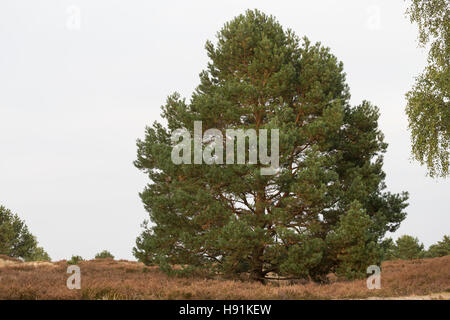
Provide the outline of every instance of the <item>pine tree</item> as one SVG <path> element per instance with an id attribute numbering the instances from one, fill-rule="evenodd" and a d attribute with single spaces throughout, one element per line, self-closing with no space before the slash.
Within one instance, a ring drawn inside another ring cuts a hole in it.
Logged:
<path id="1" fill-rule="evenodd" d="M 51 261 L 51 259 L 48 253 L 41 247 L 35 247 L 32 251 L 32 253 L 24 260 L 29 261 Z"/>
<path id="2" fill-rule="evenodd" d="M 337 276 L 343 277 L 349 280 L 364 277 L 368 266 L 380 264 L 383 254 L 382 247 L 377 245 L 377 240 L 371 232 L 373 222 L 362 207 L 360 203 L 355 200 L 351 205 L 349 211 L 344 215 L 340 216 L 340 220 L 335 231 L 329 233 L 326 240 L 333 256 L 335 252 L 337 253 L 335 265 L 335 271 Z"/>
<path id="3" fill-rule="evenodd" d="M 24 221 L 20 219 L 18 215 L 14 214 L 8 209 L 0 205 L 0 254 L 6 255 L 12 257 L 21 258 L 27 261 L 38 261 L 42 260 L 49 261 L 50 258 L 43 248 L 38 246 L 36 239 L 30 232 Z"/>
<path id="4" fill-rule="evenodd" d="M 394 253 L 395 258 L 404 260 L 417 259 L 424 257 L 424 245 L 419 242 L 418 238 L 408 235 L 403 235 L 397 239 L 395 248 Z"/>
<path id="5" fill-rule="evenodd" d="M 384 239 L 381 243 L 381 248 L 383 252 L 383 255 L 382 260 L 384 261 L 393 260 L 395 259 L 395 255 L 396 245 L 393 239 L 391 238 L 386 238 L 388 239 Z"/>
<path id="6" fill-rule="evenodd" d="M 443 239 L 435 244 L 431 245 L 426 253 L 426 257 L 439 257 L 443 256 L 450 255 L 450 236 L 446 235 L 444 235 Z"/>
<path id="7" fill-rule="evenodd" d="M 254 279 L 263 279 L 270 272 L 320 280 L 340 263 L 338 252 L 327 247 L 327 235 L 333 232 L 340 232 L 342 218 L 356 200 L 364 212 L 363 233 L 369 232 L 372 242 L 377 244 L 387 231 L 395 231 L 405 216 L 407 194 L 394 194 L 384 191 L 383 155 L 387 146 L 378 127 L 378 109 L 366 101 L 355 107 L 349 105 L 349 92 L 342 63 L 319 43 L 313 44 L 306 38 L 300 39 L 290 30 L 286 30 L 272 17 L 255 10 L 246 12 L 227 23 L 218 34 L 217 45 L 207 41 L 206 50 L 211 61 L 200 75 L 200 82 L 189 103 L 176 93 L 168 97 L 161 116 L 167 121 L 167 126 L 157 123 L 147 128 L 145 138 L 137 141 L 138 153 L 135 165 L 146 173 L 151 182 L 140 195 L 153 224 L 145 224 L 143 233 L 138 237 L 134 253 L 139 260 L 149 264 L 157 264 L 170 271 L 173 265 L 231 275 L 247 272 Z M 260 175 L 261 164 L 174 164 L 171 160 L 171 133 L 180 128 L 187 128 L 192 134 L 196 120 L 202 120 L 202 131 L 215 127 L 223 133 L 227 129 L 279 129 L 279 145 L 280 167 L 276 175 Z M 372 256 L 358 258 L 358 264 L 372 264 Z"/>

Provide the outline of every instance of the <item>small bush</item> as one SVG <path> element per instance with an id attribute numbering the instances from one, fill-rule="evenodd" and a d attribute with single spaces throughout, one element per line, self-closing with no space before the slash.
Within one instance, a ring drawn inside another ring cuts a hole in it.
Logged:
<path id="1" fill-rule="evenodd" d="M 103 251 L 95 255 L 95 259 L 102 259 L 109 258 L 114 259 L 114 257 L 109 251 L 105 250 L 103 250 Z"/>
<path id="2" fill-rule="evenodd" d="M 79 262 L 85 260 L 80 256 L 72 256 L 70 260 L 67 261 L 67 264 L 71 265 L 75 265 L 79 263 Z"/>

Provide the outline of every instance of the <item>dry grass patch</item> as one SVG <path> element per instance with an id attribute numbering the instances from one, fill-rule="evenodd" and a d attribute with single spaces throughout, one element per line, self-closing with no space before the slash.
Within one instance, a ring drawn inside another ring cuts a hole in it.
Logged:
<path id="1" fill-rule="evenodd" d="M 147 267 L 140 263 L 122 260 L 102 259 L 80 262 L 81 274 L 81 290 L 68 290 L 65 283 L 69 276 L 66 272 L 68 266 L 66 261 L 33 265 L 26 263 L 16 263 L 0 268 L 0 299 L 362 299 L 367 298 L 425 296 L 435 293 L 450 292 L 450 256 L 438 258 L 407 261 L 391 261 L 382 264 L 382 290 L 367 290 L 366 280 L 346 281 L 333 280 L 330 284 L 304 283 L 291 284 L 287 281 L 273 281 L 266 285 L 254 282 L 233 280 L 211 279 L 197 277 L 189 278 L 169 277 L 156 267 Z M 443 294 L 434 298 L 445 298 L 449 296 Z"/>

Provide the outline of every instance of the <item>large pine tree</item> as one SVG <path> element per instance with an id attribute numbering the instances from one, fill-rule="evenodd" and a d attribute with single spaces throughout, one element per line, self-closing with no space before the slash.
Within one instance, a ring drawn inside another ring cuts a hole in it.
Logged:
<path id="1" fill-rule="evenodd" d="M 206 48 L 211 61 L 200 75 L 200 82 L 189 104 L 177 94 L 169 95 L 162 114 L 168 126 L 157 123 L 147 128 L 145 139 L 138 141 L 138 156 L 135 165 L 146 173 L 151 181 L 141 195 L 152 224 L 146 224 L 143 232 L 138 238 L 134 253 L 141 262 L 157 264 L 169 270 L 174 265 L 231 275 L 247 272 L 255 279 L 263 279 L 271 272 L 289 276 L 304 277 L 320 280 L 331 271 L 348 270 L 350 277 L 363 274 L 368 265 L 379 262 L 376 247 L 387 231 L 395 231 L 405 216 L 407 193 L 399 195 L 384 191 L 383 154 L 387 148 L 377 124 L 379 110 L 366 101 L 355 107 L 349 105 L 349 92 L 342 63 L 319 43 L 311 44 L 306 38 L 300 39 L 290 30 L 285 31 L 274 18 L 256 10 L 247 12 L 227 23 L 219 33 L 216 46 L 207 41 Z M 261 165 L 239 164 L 174 164 L 171 160 L 171 133 L 183 127 L 193 132 L 194 122 L 202 120 L 202 129 L 217 128 L 223 132 L 227 129 L 279 129 L 280 168 L 275 175 L 260 175 Z M 343 257 L 344 252 L 360 256 Z"/>

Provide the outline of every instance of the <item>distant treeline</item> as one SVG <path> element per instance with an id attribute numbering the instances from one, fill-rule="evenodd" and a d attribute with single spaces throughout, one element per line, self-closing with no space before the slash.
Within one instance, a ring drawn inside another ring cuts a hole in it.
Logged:
<path id="1" fill-rule="evenodd" d="M 37 240 L 29 231 L 24 221 L 3 206 L 0 206 L 0 254 L 16 258 L 20 258 L 26 261 L 50 261 L 50 258 L 43 248 L 38 246 Z M 400 259 L 404 260 L 439 257 L 443 256 L 450 255 L 450 235 L 444 235 L 443 239 L 432 245 L 426 250 L 418 238 L 408 235 L 403 235 L 395 241 L 391 238 L 384 239 L 380 244 L 383 250 L 383 261 Z M 105 258 L 110 258 L 114 259 L 114 257 L 109 251 L 105 250 L 96 255 L 94 259 Z M 84 259 L 79 256 L 73 256 L 67 263 L 76 264 Z"/>
<path id="2" fill-rule="evenodd" d="M 408 235 L 403 235 L 395 241 L 391 238 L 384 240 L 382 244 L 384 251 L 384 260 L 393 260 L 400 259 L 405 260 L 425 258 L 442 257 L 440 256 L 450 255 L 450 235 L 444 235 L 443 239 L 432 245 L 426 251 L 424 248 L 424 244 L 420 243 L 418 238 Z"/>

